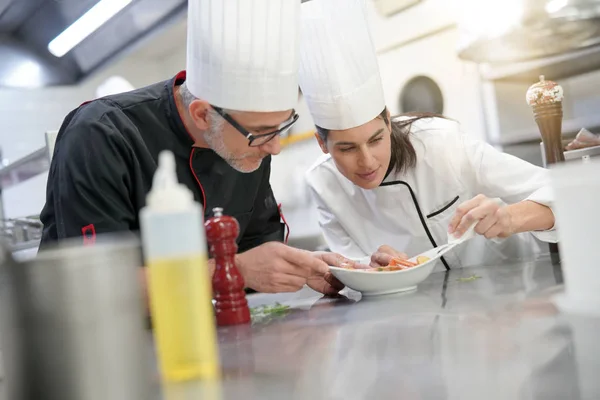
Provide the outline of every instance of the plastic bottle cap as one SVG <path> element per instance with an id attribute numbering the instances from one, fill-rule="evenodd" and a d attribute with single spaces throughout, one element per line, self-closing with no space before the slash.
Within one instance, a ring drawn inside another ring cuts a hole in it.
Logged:
<path id="1" fill-rule="evenodd" d="M 147 206 L 156 211 L 180 211 L 188 209 L 194 204 L 194 200 L 192 192 L 184 185 L 179 183 L 177 177 L 175 159 L 173 153 L 165 150 L 160 153 L 158 167 L 155 173 L 151 190 L 147 196 Z"/>

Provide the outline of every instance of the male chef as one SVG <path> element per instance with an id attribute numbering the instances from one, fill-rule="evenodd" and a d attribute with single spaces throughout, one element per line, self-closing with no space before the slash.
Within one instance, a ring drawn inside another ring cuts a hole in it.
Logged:
<path id="1" fill-rule="evenodd" d="M 325 294 L 334 294 L 342 287 L 328 275 L 328 264 L 336 265 L 338 255 L 310 253 L 283 245 L 284 227 L 269 183 L 271 155 L 280 153 L 280 135 L 286 133 L 299 117 L 294 110 L 298 97 L 299 0 L 189 0 L 188 16 L 187 69 L 172 79 L 129 92 L 102 98 L 82 105 L 67 115 L 60 129 L 49 173 L 46 204 L 40 216 L 44 226 L 42 246 L 68 237 L 81 237 L 84 242 L 93 243 L 97 234 L 139 230 L 139 213 L 149 192 L 159 153 L 166 148 L 175 154 L 179 180 L 193 191 L 196 200 L 203 204 L 206 219 L 214 207 L 223 207 L 225 213 L 236 218 L 240 225 L 238 266 L 249 288 L 264 292 L 296 291 L 305 284 Z"/>

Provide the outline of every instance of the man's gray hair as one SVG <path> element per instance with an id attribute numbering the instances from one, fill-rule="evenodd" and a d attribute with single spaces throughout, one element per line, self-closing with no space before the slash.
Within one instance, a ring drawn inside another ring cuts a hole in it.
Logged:
<path id="1" fill-rule="evenodd" d="M 211 126 L 209 130 L 209 134 L 220 134 L 224 123 L 224 119 L 211 107 L 207 110 L 210 120 Z M 179 93 L 181 97 L 182 102 L 187 113 L 189 113 L 189 108 L 192 102 L 199 99 L 188 89 L 186 82 L 179 86 Z"/>
<path id="2" fill-rule="evenodd" d="M 192 102 L 198 99 L 194 94 L 192 94 L 188 87 L 186 82 L 185 82 L 180 86 L 179 91 L 183 104 L 184 105 L 186 109 L 188 109 Z"/>
<path id="3" fill-rule="evenodd" d="M 192 94 L 188 87 L 185 81 L 179 88 L 179 92 L 184 106 L 188 110 L 192 102 L 199 99 L 199 98 Z M 222 109 L 228 114 L 234 114 L 237 112 L 227 109 Z M 215 110 L 212 109 L 209 111 L 212 116 L 213 113 L 218 115 Z"/>

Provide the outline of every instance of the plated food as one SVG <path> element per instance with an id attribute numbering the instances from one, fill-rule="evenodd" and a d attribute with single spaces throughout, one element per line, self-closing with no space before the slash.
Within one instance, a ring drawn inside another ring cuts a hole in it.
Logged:
<path id="1" fill-rule="evenodd" d="M 352 262 L 338 267 L 329 266 L 331 273 L 347 287 L 356 291 L 361 292 L 363 296 L 375 296 L 415 290 L 433 271 L 440 257 L 457 246 L 475 236 L 474 228 L 475 222 L 461 237 L 456 238 L 449 234 L 447 244 L 433 248 L 409 259 L 394 258 L 388 266 L 364 269 Z"/>
<path id="2" fill-rule="evenodd" d="M 425 263 L 431 260 L 430 258 L 425 256 L 418 256 L 414 262 L 406 259 L 396 258 L 392 259 L 389 265 L 381 267 L 368 269 L 363 271 L 370 272 L 389 272 L 394 271 L 405 270 Z M 341 266 L 345 269 L 355 270 L 356 268 L 349 264 Z"/>
<path id="3" fill-rule="evenodd" d="M 363 296 L 371 296 L 388 294 L 415 290 L 417 286 L 427 278 L 434 268 L 436 264 L 436 259 L 435 250 L 431 250 L 428 254 L 414 257 L 409 260 L 401 259 L 394 259 L 389 265 L 384 267 L 363 269 L 354 267 L 350 264 L 341 268 L 330 266 L 331 273 L 349 288 L 361 292 Z"/>

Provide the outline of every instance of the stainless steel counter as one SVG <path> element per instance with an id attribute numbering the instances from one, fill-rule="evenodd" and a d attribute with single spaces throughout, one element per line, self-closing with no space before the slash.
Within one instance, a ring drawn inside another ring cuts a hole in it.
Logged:
<path id="1" fill-rule="evenodd" d="M 287 315 L 256 321 L 253 326 L 219 329 L 219 338 L 225 376 L 221 384 L 196 383 L 162 387 L 156 382 L 156 399 L 182 400 L 193 399 L 345 399 L 487 399 L 600 399 L 600 319 L 577 318 L 560 315 L 549 300 L 552 295 L 561 291 L 561 276 L 547 258 L 536 262 L 480 268 L 472 268 L 432 274 L 415 292 L 362 299 L 359 293 L 347 291 L 346 297 L 327 299 L 308 289 L 292 294 L 248 296 L 252 307 L 279 302 L 292 307 Z"/>
<path id="2" fill-rule="evenodd" d="M 251 306 L 279 302 L 292 308 L 288 315 L 257 323 L 250 329 L 220 329 L 221 350 L 226 376 L 221 386 L 174 386 L 165 388 L 165 399 L 212 398 L 219 399 L 462 399 L 600 399 L 600 320 L 561 316 L 549 300 L 552 295 L 562 290 L 560 272 L 554 269 L 549 260 L 544 259 L 537 262 L 462 270 L 432 274 L 415 292 L 365 299 L 355 292 L 348 292 L 346 298 L 325 299 L 308 289 L 292 294 L 250 296 Z M 458 279 L 473 276 L 479 277 L 472 280 Z"/>

